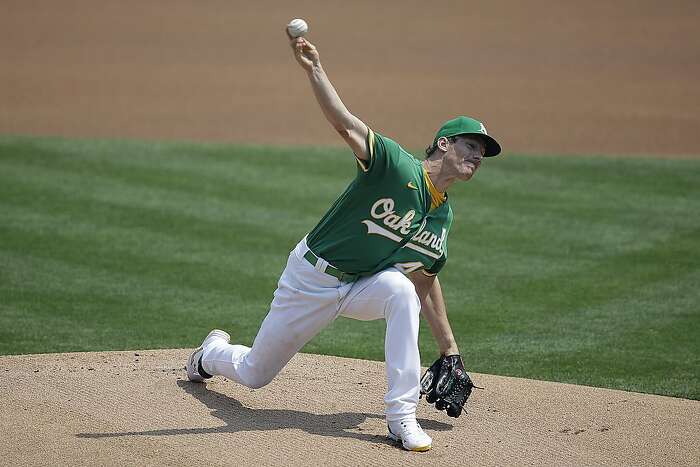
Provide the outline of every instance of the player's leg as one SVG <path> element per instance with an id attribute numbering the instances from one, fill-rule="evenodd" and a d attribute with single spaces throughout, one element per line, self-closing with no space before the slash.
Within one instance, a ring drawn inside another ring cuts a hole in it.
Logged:
<path id="1" fill-rule="evenodd" d="M 252 388 L 259 388 L 269 383 L 299 350 L 312 338 L 336 318 L 340 295 L 343 289 L 349 289 L 350 285 L 342 285 L 337 279 L 313 268 L 303 257 L 303 249 L 297 248 L 290 255 L 285 269 L 280 279 L 268 314 L 264 320 L 251 348 L 241 345 L 231 345 L 222 340 L 216 341 L 202 352 L 202 369 L 211 375 L 221 375 Z"/>
<path id="2" fill-rule="evenodd" d="M 391 268 L 374 275 L 360 280 L 352 288 L 342 301 L 340 312 L 342 316 L 362 320 L 386 319 L 385 356 L 388 389 L 385 399 L 387 421 L 391 422 L 414 416 L 419 398 L 420 362 L 418 341 L 420 302 L 412 282 L 397 269 Z"/>

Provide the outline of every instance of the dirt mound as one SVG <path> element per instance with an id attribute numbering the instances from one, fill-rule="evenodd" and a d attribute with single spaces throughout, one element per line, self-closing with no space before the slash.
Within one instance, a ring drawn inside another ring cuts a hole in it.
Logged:
<path id="1" fill-rule="evenodd" d="M 407 453 L 385 438 L 382 397 L 385 390 L 384 363 L 305 354 L 297 355 L 272 384 L 260 390 L 251 390 L 217 376 L 205 385 L 187 382 L 183 366 L 189 350 L 159 350 L 155 351 L 54 354 L 0 357 L 0 392 L 3 396 L 0 413 L 5 429 L 0 441 L 0 458 L 8 465 L 176 465 L 397 465 L 432 464 L 511 465 L 518 464 L 697 465 L 700 453 L 697 422 L 700 418 L 700 402 L 618 391 L 479 374 L 473 376 L 486 390 L 475 393 L 467 415 L 454 421 L 421 402 L 418 414 L 420 423 L 434 437 L 434 449 L 426 453 Z"/>
<path id="2" fill-rule="evenodd" d="M 282 29 L 293 16 L 309 20 L 311 39 L 317 42 L 325 66 L 349 108 L 377 130 L 412 148 L 425 148 L 444 119 L 464 113 L 482 118 L 507 152 L 700 155 L 700 43 L 697 39 L 700 5 L 696 0 L 676 0 L 672 3 L 647 0 L 621 0 L 613 2 L 561 2 L 556 0 L 475 2 L 326 2 L 321 0 L 236 2 L 232 1 L 120 2 L 17 0 L 4 2 L 0 22 L 0 133 L 56 134 L 68 136 L 198 140 L 277 144 L 343 144 L 321 115 L 304 75 L 293 60 Z"/>

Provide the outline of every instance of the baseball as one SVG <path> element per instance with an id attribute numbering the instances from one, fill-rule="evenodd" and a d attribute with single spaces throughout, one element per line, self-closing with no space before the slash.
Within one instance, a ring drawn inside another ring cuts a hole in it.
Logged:
<path id="1" fill-rule="evenodd" d="M 308 30 L 308 26 L 306 22 L 302 19 L 297 18 L 292 20 L 287 26 L 287 29 L 292 38 L 300 37 L 305 35 Z"/>

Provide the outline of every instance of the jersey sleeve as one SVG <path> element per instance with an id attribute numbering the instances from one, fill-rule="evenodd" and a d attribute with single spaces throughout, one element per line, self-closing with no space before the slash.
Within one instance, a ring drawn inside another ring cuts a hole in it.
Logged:
<path id="1" fill-rule="evenodd" d="M 381 178 L 395 165 L 398 158 L 401 157 L 401 148 L 396 142 L 375 132 L 370 128 L 368 128 L 367 143 L 369 159 L 365 160 L 356 157 L 358 168 L 358 176 L 368 180 Z"/>
<path id="2" fill-rule="evenodd" d="M 443 255 L 428 269 L 423 269 L 423 274 L 429 276 L 433 276 L 437 275 L 446 263 L 447 257 L 444 252 Z"/>

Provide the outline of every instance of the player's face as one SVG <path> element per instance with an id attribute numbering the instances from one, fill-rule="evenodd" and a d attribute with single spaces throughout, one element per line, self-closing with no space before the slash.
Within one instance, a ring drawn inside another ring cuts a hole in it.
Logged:
<path id="1" fill-rule="evenodd" d="M 478 169 L 485 154 L 485 147 L 483 141 L 477 136 L 460 135 L 456 137 L 455 141 L 449 144 L 448 151 L 444 154 L 445 159 L 443 165 L 459 179 L 465 181 L 470 179 Z"/>

